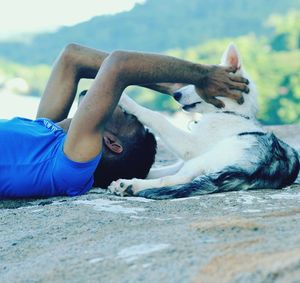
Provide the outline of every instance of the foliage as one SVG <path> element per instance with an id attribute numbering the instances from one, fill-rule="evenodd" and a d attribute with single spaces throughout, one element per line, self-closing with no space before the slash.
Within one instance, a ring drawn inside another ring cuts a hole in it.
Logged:
<path id="1" fill-rule="evenodd" d="M 271 49 L 266 39 L 260 39 L 253 35 L 242 37 L 212 41 L 206 44 L 182 50 L 181 49 L 171 50 L 168 54 L 196 62 L 211 64 L 218 64 L 225 49 L 230 42 L 235 42 L 241 54 L 244 68 L 256 84 L 259 94 L 258 96 L 259 108 L 258 118 L 265 124 L 278 124 L 285 123 L 300 122 L 299 107 L 298 101 L 295 97 L 300 96 L 299 88 L 300 82 L 295 79 L 296 74 L 300 75 L 300 50 L 277 52 Z M 177 103 L 169 97 L 159 96 L 157 100 L 147 92 L 140 89 L 135 89 L 134 95 L 147 106 L 159 110 L 169 109 L 174 110 L 178 109 Z M 288 89 L 287 95 L 282 94 L 283 89 Z M 151 96 L 151 102 L 147 99 Z"/>
<path id="2" fill-rule="evenodd" d="M 40 96 L 45 86 L 50 74 L 51 67 L 47 65 L 26 66 L 19 64 L 14 63 L 4 59 L 0 59 L 0 84 L 10 80 L 17 77 L 22 78 L 28 83 L 30 88 L 27 94 L 34 96 Z"/>
<path id="3" fill-rule="evenodd" d="M 300 12 L 292 11 L 285 16 L 273 15 L 267 22 L 268 26 L 273 28 L 272 33 L 267 37 L 260 37 L 254 34 L 249 35 L 212 40 L 206 43 L 186 48 L 173 48 L 166 52 L 167 54 L 195 62 L 209 64 L 218 64 L 225 49 L 230 42 L 235 42 L 241 54 L 245 69 L 250 75 L 257 86 L 259 93 L 258 99 L 260 108 L 258 116 L 261 121 L 266 124 L 296 123 L 300 121 L 300 43 L 300 23 L 296 20 L 300 18 Z M 29 94 L 41 94 L 51 71 L 49 65 L 36 65 L 31 67 L 17 64 L 4 60 L 0 60 L 0 84 L 2 76 L 6 79 L 14 77 L 21 77 L 25 79 L 31 87 Z M 178 106 L 172 98 L 158 93 L 154 95 L 152 91 L 137 87 L 132 87 L 127 91 L 142 104 L 156 110 L 171 111 L 177 110 Z M 79 90 L 89 87 L 90 82 L 85 81 L 80 84 Z M 174 5 L 181 0 L 176 0 Z"/>
<path id="4" fill-rule="evenodd" d="M 273 49 L 278 51 L 287 50 L 294 50 L 300 48 L 300 11 L 290 11 L 287 16 L 277 15 L 279 14 L 272 15 L 267 23 L 268 26 L 272 27 L 275 31 L 276 36 L 273 39 L 271 43 Z"/>
<path id="5" fill-rule="evenodd" d="M 267 110 L 266 116 L 272 118 L 272 123 L 280 124 L 281 123 L 295 123 L 300 121 L 300 106 L 299 108 L 300 102 L 300 69 L 299 72 L 287 75 L 281 80 L 280 86 L 278 90 L 278 94 L 275 98 L 271 100 Z"/>
<path id="6" fill-rule="evenodd" d="M 264 22 L 273 13 L 285 13 L 292 8 L 300 8 L 300 0 L 294 0 L 187 0 L 148 0 L 142 5 L 138 5 L 131 11 L 108 16 L 98 16 L 86 22 L 70 27 L 64 27 L 53 33 L 40 34 L 24 43 L 16 42 L 0 43 L 0 50 L 1 56 L 16 62 L 29 65 L 45 63 L 51 64 L 61 49 L 70 42 L 77 42 L 89 46 L 108 51 L 115 49 L 127 49 L 160 52 L 176 48 L 184 49 L 212 39 L 241 36 L 245 34 L 254 33 L 258 36 L 268 35 L 270 31 L 270 26 L 265 26 Z M 270 23 L 272 27 L 274 20 Z"/>
<path id="7" fill-rule="evenodd" d="M 300 51 L 299 46 L 291 43 L 300 42 L 300 25 L 295 16 L 300 14 L 299 12 L 292 12 L 285 16 L 277 16 L 270 19 L 269 23 L 272 23 L 275 30 L 273 38 L 269 41 L 265 38 L 258 38 L 253 35 L 235 38 L 212 41 L 208 43 L 183 50 L 179 49 L 172 50 L 168 52 L 171 55 L 179 57 L 199 63 L 217 64 L 226 46 L 232 41 L 236 43 L 242 55 L 243 63 L 246 69 L 258 87 L 259 94 L 258 98 L 260 109 L 258 116 L 261 121 L 266 124 L 276 124 L 300 122 L 300 109 L 299 105 L 300 93 Z M 278 48 L 273 46 L 274 39 L 283 33 L 290 39 L 290 45 L 286 45 L 285 51 L 278 52 Z M 155 104 L 156 109 L 163 109 L 166 103 L 170 109 L 177 109 L 176 103 L 172 100 L 163 97 L 155 101 L 160 101 L 161 105 Z M 145 92 L 140 92 L 140 97 L 149 95 Z M 155 105 L 146 101 L 150 107 Z"/>

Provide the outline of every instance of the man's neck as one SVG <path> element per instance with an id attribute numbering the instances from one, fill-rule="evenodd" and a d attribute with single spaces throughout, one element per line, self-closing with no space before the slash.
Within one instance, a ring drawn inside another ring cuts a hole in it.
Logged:
<path id="1" fill-rule="evenodd" d="M 64 120 L 57 123 L 56 124 L 60 127 L 67 133 L 70 126 L 70 124 L 72 120 L 71 118 L 66 118 L 68 119 L 64 119 Z"/>

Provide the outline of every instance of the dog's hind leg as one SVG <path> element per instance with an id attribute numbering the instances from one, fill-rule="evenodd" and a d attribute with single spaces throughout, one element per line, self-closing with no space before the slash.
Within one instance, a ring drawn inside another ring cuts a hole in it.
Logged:
<path id="1" fill-rule="evenodd" d="M 179 157 L 184 160 L 188 160 L 192 157 L 196 155 L 195 150 L 196 152 L 195 143 L 195 139 L 194 135 L 186 131 L 180 129 L 171 124 L 163 115 L 155 111 L 146 108 L 141 106 L 134 101 L 125 94 L 123 94 L 120 100 L 120 106 L 126 111 L 136 116 L 143 124 L 151 129 L 158 134 L 170 149 Z"/>

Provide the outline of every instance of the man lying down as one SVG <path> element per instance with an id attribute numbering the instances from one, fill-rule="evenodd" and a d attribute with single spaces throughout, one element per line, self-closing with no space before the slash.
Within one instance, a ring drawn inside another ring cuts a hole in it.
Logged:
<path id="1" fill-rule="evenodd" d="M 234 72 L 233 68 L 197 64 L 164 55 L 133 52 L 117 51 L 110 54 L 71 43 L 61 53 L 55 63 L 38 108 L 35 121 L 19 117 L 9 120 L 0 120 L 0 199 L 64 196 L 76 196 L 86 193 L 92 186 L 107 187 L 111 182 L 120 178 L 130 179 L 146 177 L 154 161 L 156 150 L 156 142 L 154 136 L 133 116 L 122 111 L 117 105 L 123 90 L 130 85 L 138 85 L 171 94 L 173 83 L 193 84 L 202 87 L 207 102 L 216 103 L 214 95 L 221 89 L 227 96 L 239 100 L 234 89 L 246 89 L 246 79 L 230 74 Z M 76 94 L 78 84 L 81 78 L 95 79 L 72 119 L 67 118 Z"/>

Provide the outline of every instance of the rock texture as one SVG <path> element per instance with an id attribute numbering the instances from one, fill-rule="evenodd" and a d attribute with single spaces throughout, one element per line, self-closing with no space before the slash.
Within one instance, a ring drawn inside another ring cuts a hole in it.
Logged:
<path id="1" fill-rule="evenodd" d="M 0 282 L 156 282 L 193 282 L 201 283 L 220 282 L 224 283 L 259 282 L 300 282 L 300 188 L 297 184 L 291 187 L 281 190 L 270 190 L 235 192 L 167 201 L 155 201 L 138 198 L 120 198 L 109 194 L 103 189 L 93 189 L 86 195 L 74 198 L 59 198 L 19 201 L 0 201 Z M 299 126 L 271 128 L 282 138 L 297 147 L 300 135 Z M 161 148 L 160 155 L 166 163 L 168 154 Z"/>

